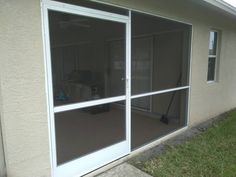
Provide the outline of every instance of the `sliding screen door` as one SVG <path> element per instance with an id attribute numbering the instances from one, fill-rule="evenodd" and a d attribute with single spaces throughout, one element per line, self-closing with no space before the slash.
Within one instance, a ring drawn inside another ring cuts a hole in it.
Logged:
<path id="1" fill-rule="evenodd" d="M 129 102 L 127 98 L 128 88 L 127 76 L 128 46 L 128 17 L 71 5 L 62 7 L 56 2 L 45 8 L 45 12 L 47 25 L 46 31 L 49 35 L 47 39 L 48 69 L 50 71 L 48 75 L 50 85 L 49 89 L 50 93 L 51 119 L 53 139 L 53 155 L 55 175 L 57 177 L 71 176 L 77 174 L 82 175 L 129 153 L 130 149 L 128 108 Z M 117 45 L 110 42 L 117 39 L 120 41 Z M 119 56 L 114 51 L 118 50 Z"/>

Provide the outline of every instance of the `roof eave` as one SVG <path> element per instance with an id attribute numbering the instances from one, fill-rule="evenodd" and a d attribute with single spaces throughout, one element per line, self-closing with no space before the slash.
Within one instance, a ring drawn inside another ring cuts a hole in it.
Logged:
<path id="1" fill-rule="evenodd" d="M 222 0 L 202 0 L 210 4 L 223 10 L 230 14 L 235 16 L 236 18 L 236 8 L 234 7 Z"/>

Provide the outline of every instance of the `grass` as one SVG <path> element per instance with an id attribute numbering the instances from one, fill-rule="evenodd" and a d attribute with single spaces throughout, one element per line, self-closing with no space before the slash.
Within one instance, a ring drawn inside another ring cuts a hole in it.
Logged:
<path id="1" fill-rule="evenodd" d="M 236 111 L 229 113 L 225 119 L 216 123 L 204 132 L 191 139 L 180 145 L 172 146 L 167 146 L 166 150 L 161 154 L 157 157 L 145 162 L 141 166 L 141 170 L 146 172 L 155 177 L 236 177 Z"/>

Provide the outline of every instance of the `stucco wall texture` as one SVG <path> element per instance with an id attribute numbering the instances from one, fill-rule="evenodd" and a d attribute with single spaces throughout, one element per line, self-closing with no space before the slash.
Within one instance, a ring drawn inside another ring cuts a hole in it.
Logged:
<path id="1" fill-rule="evenodd" d="M 9 177 L 47 177 L 51 176 L 50 158 L 49 151 L 49 140 L 46 99 L 42 35 L 40 4 L 40 0 L 0 0 L 0 90 L 0 104 L 1 114 L 7 170 Z M 191 126 L 201 122 L 233 108 L 236 107 L 236 42 L 236 27 L 235 23 L 236 19 L 213 8 L 207 8 L 200 4 L 192 3 L 191 0 L 181 0 L 177 1 L 169 0 L 102 0 L 107 2 L 112 3 L 126 7 L 143 11 L 181 21 L 193 24 L 191 76 L 190 109 L 189 125 Z M 221 39 L 219 73 L 218 82 L 209 84 L 206 80 L 207 76 L 208 60 L 208 47 L 209 31 L 212 27 L 221 31 Z"/>
<path id="2" fill-rule="evenodd" d="M 48 135 L 48 127 L 44 73 L 43 50 L 42 38 L 41 21 L 40 0 L 0 0 L 0 51 L 1 101 L 1 113 L 6 161 L 8 177 L 43 177 L 50 176 L 49 144 Z"/>

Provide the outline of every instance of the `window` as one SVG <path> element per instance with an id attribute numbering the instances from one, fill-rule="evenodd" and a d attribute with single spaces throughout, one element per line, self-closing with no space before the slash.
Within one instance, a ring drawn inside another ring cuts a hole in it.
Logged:
<path id="1" fill-rule="evenodd" d="M 214 30 L 210 31 L 209 42 L 209 46 L 208 63 L 208 68 L 207 81 L 209 82 L 216 81 L 217 67 L 218 53 L 217 49 L 218 50 L 219 33 L 218 31 L 212 31 Z"/>

